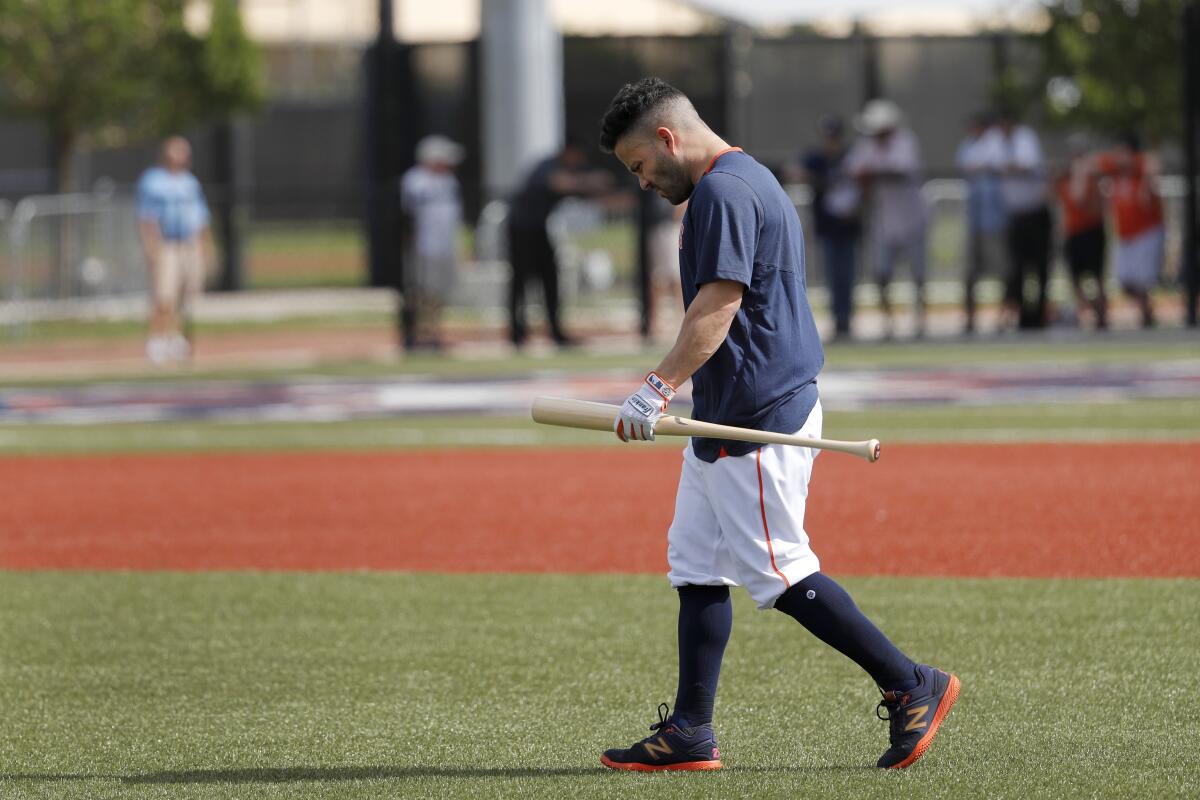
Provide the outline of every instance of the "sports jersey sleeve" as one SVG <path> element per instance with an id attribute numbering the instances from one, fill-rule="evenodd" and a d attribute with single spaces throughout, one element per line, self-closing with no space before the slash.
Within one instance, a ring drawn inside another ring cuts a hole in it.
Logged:
<path id="1" fill-rule="evenodd" d="M 1043 158 L 1039 142 L 1036 135 L 1032 130 L 1025 128 L 1020 128 L 1013 139 L 1012 163 L 1020 169 L 1033 171 L 1042 169 Z"/>
<path id="2" fill-rule="evenodd" d="M 915 136 L 906 130 L 893 133 L 894 140 L 891 145 L 883 154 L 881 160 L 881 166 L 884 171 L 915 175 L 921 169 L 921 158 L 919 145 Z"/>
<path id="3" fill-rule="evenodd" d="M 715 280 L 733 280 L 748 287 L 752 284 L 754 262 L 763 216 L 761 204 L 756 194 L 741 178 L 723 173 L 712 173 L 703 179 L 690 205 L 695 243 L 695 283 L 697 287 Z"/>
<path id="4" fill-rule="evenodd" d="M 139 179 L 136 191 L 136 214 L 139 219 L 148 220 L 157 220 L 159 216 L 158 206 L 153 189 L 153 174 L 147 171 Z"/>

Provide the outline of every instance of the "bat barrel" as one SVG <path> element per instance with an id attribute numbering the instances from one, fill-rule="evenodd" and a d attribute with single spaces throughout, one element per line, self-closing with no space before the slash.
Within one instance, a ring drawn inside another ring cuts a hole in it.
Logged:
<path id="1" fill-rule="evenodd" d="M 533 421 L 543 424 L 602 431 L 613 431 L 617 407 L 606 404 L 541 396 L 536 398 L 532 406 L 531 413 Z"/>

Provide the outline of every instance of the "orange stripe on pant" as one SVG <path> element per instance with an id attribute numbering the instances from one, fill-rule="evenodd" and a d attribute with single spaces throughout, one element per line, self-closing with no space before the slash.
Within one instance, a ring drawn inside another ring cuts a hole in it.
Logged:
<path id="1" fill-rule="evenodd" d="M 764 491 L 761 466 L 761 457 L 762 449 L 760 448 L 756 453 L 756 464 L 758 479 L 760 506 L 764 535 L 766 539 L 772 569 L 784 582 L 786 587 L 790 588 L 790 583 L 784 574 L 777 568 L 773 551 L 773 547 L 766 515 Z"/>

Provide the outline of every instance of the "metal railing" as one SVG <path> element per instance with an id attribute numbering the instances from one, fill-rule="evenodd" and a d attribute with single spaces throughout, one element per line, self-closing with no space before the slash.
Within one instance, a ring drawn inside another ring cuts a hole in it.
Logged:
<path id="1" fill-rule="evenodd" d="M 145 294 L 148 278 L 138 238 L 133 197 L 102 186 L 92 193 L 30 196 L 13 205 L 0 200 L 0 328 L 43 316 L 52 305 L 54 316 L 71 316 L 85 300 L 111 299 L 132 304 Z M 550 233 L 559 246 L 562 264 L 561 289 L 565 302 L 613 306 L 636 305 L 635 220 L 629 212 L 606 212 L 594 203 L 572 201 L 564 203 L 550 220 Z M 929 300 L 952 303 L 961 301 L 966 242 L 965 217 L 966 185 L 959 178 L 927 181 L 922 189 L 930 210 L 927 275 Z M 498 202 L 487 205 L 475 230 L 477 259 L 462 266 L 451 303 L 459 307 L 498 312 L 505 308 L 509 271 L 505 243 L 506 204 Z M 1185 183 L 1179 176 L 1164 176 L 1158 184 L 1165 206 L 1168 239 L 1164 281 L 1169 285 L 1178 280 Z M 811 231 L 811 191 L 801 184 L 786 187 L 800 215 L 806 233 L 808 276 L 815 306 L 825 304 L 825 276 Z M 863 237 L 859 248 L 857 292 L 862 303 L 875 302 L 875 287 L 870 283 L 868 235 Z M 979 287 L 984 302 L 999 297 L 1001 275 L 986 275 Z M 1065 274 L 1056 247 L 1054 272 L 1057 295 L 1066 297 Z M 903 302 L 908 294 L 907 272 L 902 268 L 897 276 L 897 300 Z"/>
<path id="2" fill-rule="evenodd" d="M 116 194 L 102 185 L 93 193 L 30 196 L 21 200 L 6 214 L 0 210 L 0 233 L 5 241 L 0 249 L 4 254 L 0 262 L 0 305 L 5 306 L 0 316 L 0 324 L 16 325 L 39 304 L 97 298 L 109 298 L 145 293 L 148 279 L 140 249 L 132 196 Z"/>

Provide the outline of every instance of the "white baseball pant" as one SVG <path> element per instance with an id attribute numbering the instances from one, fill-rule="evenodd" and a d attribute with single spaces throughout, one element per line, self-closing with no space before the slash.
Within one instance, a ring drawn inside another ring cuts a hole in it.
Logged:
<path id="1" fill-rule="evenodd" d="M 724 456 L 709 464 L 696 457 L 690 445 L 685 448 L 674 519 L 668 533 L 669 580 L 672 586 L 695 585 L 744 586 L 761 609 L 772 608 L 780 593 L 820 569 L 819 560 L 811 550 L 803 524 L 809 483 L 817 450 L 789 445 L 767 445 L 744 456 Z M 822 432 L 822 410 L 818 401 L 798 435 L 819 439 Z"/>

